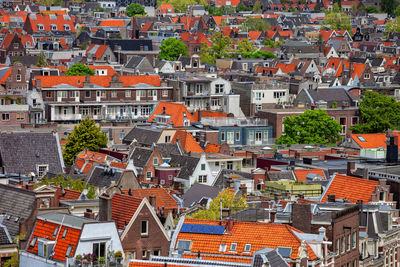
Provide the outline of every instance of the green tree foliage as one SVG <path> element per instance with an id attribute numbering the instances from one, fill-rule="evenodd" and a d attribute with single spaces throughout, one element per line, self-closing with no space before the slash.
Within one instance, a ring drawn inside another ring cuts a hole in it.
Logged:
<path id="1" fill-rule="evenodd" d="M 251 42 L 247 39 L 243 39 L 237 43 L 237 47 L 235 52 L 236 54 L 240 54 L 243 58 L 265 58 L 263 59 L 271 58 L 275 58 L 276 56 L 272 53 L 268 51 L 261 51 L 259 50 L 255 47 L 253 42 Z"/>
<path id="2" fill-rule="evenodd" d="M 386 24 L 385 29 L 385 33 L 387 37 L 390 33 L 400 33 L 400 17 L 396 17 L 393 21 Z"/>
<path id="3" fill-rule="evenodd" d="M 239 3 L 239 4 L 236 9 L 236 11 L 240 12 L 243 11 L 251 11 L 252 9 L 252 8 L 247 6 L 242 3 Z"/>
<path id="4" fill-rule="evenodd" d="M 277 144 L 288 144 L 286 145 L 295 144 L 335 144 L 341 140 L 340 131 L 341 133 L 341 126 L 337 121 L 328 116 L 325 110 L 307 110 L 302 114 L 297 116 L 287 117 L 283 120 L 284 128 L 284 132 L 282 136 L 276 140 Z"/>
<path id="5" fill-rule="evenodd" d="M 400 16 L 400 5 L 398 5 L 394 12 L 397 18 L 398 17 Z"/>
<path id="6" fill-rule="evenodd" d="M 38 58 L 38 61 L 36 66 L 40 67 L 44 67 L 48 65 L 47 62 L 46 58 L 43 53 L 41 53 Z"/>
<path id="7" fill-rule="evenodd" d="M 253 8 L 253 13 L 257 14 L 262 12 L 261 5 L 260 1 L 258 0 L 254 3 Z"/>
<path id="8" fill-rule="evenodd" d="M 20 240 L 25 238 L 27 236 L 24 234 L 19 234 L 13 239 L 13 243 L 16 244 L 17 250 L 17 252 L 13 253 L 12 252 L 11 258 L 4 263 L 4 267 L 19 267 L 19 254 Z"/>
<path id="9" fill-rule="evenodd" d="M 365 8 L 365 11 L 368 13 L 380 13 L 380 11 L 374 6 L 369 6 Z"/>
<path id="10" fill-rule="evenodd" d="M 200 210 L 196 212 L 191 215 L 192 218 L 203 219 L 220 220 L 220 215 L 221 201 L 222 199 L 222 208 L 230 208 L 232 212 L 236 212 L 244 209 L 248 207 L 247 199 L 243 196 L 235 195 L 235 192 L 229 189 L 224 189 L 226 190 L 221 191 L 217 197 L 210 202 L 209 208 L 204 210 Z"/>
<path id="11" fill-rule="evenodd" d="M 381 10 L 389 15 L 393 15 L 395 10 L 398 5 L 399 4 L 397 0 L 381 0 Z"/>
<path id="12" fill-rule="evenodd" d="M 81 63 L 77 63 L 72 66 L 66 71 L 65 76 L 72 76 L 89 75 L 93 75 L 95 74 L 93 70 L 87 66 Z"/>
<path id="13" fill-rule="evenodd" d="M 48 185 L 63 186 L 61 187 L 66 188 L 78 191 L 83 192 L 86 188 L 88 192 L 86 196 L 90 199 L 95 199 L 96 197 L 96 188 L 93 186 L 89 185 L 85 182 L 80 179 L 74 179 L 69 176 L 65 178 L 61 175 L 58 175 L 52 178 L 49 178 L 46 176 L 35 184 L 35 188 L 44 185 Z"/>
<path id="14" fill-rule="evenodd" d="M 180 40 L 173 38 L 169 38 L 165 40 L 161 44 L 160 48 L 160 52 L 158 57 L 159 59 L 163 59 L 173 61 L 178 59 L 180 55 L 184 56 L 188 56 L 187 46 Z"/>
<path id="15" fill-rule="evenodd" d="M 284 43 L 283 41 L 274 41 L 270 39 L 266 39 L 264 42 L 265 45 L 270 48 L 275 48 Z"/>
<path id="16" fill-rule="evenodd" d="M 248 17 L 242 25 L 242 29 L 245 31 L 268 31 L 270 27 L 268 21 L 262 18 L 254 18 Z"/>
<path id="17" fill-rule="evenodd" d="M 201 61 L 209 63 L 214 64 L 216 59 L 224 58 L 228 58 L 232 55 L 229 53 L 232 52 L 233 48 L 233 43 L 230 37 L 228 36 L 224 36 L 222 33 L 218 32 L 220 33 L 215 33 L 211 38 L 211 46 L 210 48 L 207 44 L 203 44 L 203 47 L 202 47 L 200 52 L 201 56 Z"/>
<path id="18" fill-rule="evenodd" d="M 370 91 L 366 91 L 361 101 L 359 106 L 361 117 L 360 123 L 352 127 L 352 131 L 356 133 L 382 133 L 389 129 L 400 129 L 400 104 L 395 98 L 384 95 L 374 92 Z"/>
<path id="19" fill-rule="evenodd" d="M 330 28 L 335 30 L 339 29 L 346 30 L 350 32 L 352 29 L 351 24 L 350 17 L 344 13 L 342 9 L 339 7 L 337 3 L 336 2 L 333 6 L 332 10 L 327 11 L 326 9 L 325 13 L 326 13 L 324 21 L 325 25 L 329 25 Z"/>
<path id="20" fill-rule="evenodd" d="M 175 12 L 182 13 L 186 12 L 189 5 L 202 5 L 206 6 L 208 4 L 206 0 L 160 0 L 162 1 L 158 1 L 158 5 L 163 4 L 171 4 L 173 7 Z"/>
<path id="21" fill-rule="evenodd" d="M 125 12 L 128 17 L 132 17 L 136 15 L 145 15 L 145 8 L 139 4 L 137 3 L 132 3 L 126 7 L 126 11 Z"/>
<path id="22" fill-rule="evenodd" d="M 63 153 L 65 165 L 72 165 L 75 159 L 76 155 L 83 151 L 86 148 L 91 151 L 97 151 L 101 148 L 106 147 L 107 143 L 107 138 L 105 134 L 101 132 L 100 127 L 95 125 L 95 121 L 86 118 L 81 121 L 81 123 L 75 127 L 70 136 L 68 136 L 67 142 Z"/>

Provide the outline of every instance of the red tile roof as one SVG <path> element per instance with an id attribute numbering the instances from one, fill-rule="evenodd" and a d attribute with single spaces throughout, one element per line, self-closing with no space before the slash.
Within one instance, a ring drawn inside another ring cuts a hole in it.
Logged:
<path id="1" fill-rule="evenodd" d="M 108 47 L 105 45 L 92 44 L 86 51 L 86 56 L 91 57 L 89 58 L 93 59 L 93 57 L 98 60 L 102 58 L 102 56 Z"/>
<path id="2" fill-rule="evenodd" d="M 116 72 L 112 66 L 106 65 L 88 65 L 88 67 L 95 71 L 98 70 L 107 70 L 107 76 L 112 76 L 117 73 Z"/>
<path id="3" fill-rule="evenodd" d="M 276 68 L 281 70 L 283 73 L 287 74 L 293 72 L 296 68 L 297 66 L 294 64 L 278 63 L 277 65 L 276 63 Z"/>
<path id="4" fill-rule="evenodd" d="M 343 175 L 341 174 L 336 174 L 331 180 L 324 192 L 320 202 L 327 202 L 327 195 L 335 195 L 336 199 L 344 199 L 349 201 L 352 203 L 356 203 L 359 199 L 366 203 L 370 202 L 371 198 L 371 194 L 373 194 L 375 190 L 375 186 L 379 185 L 378 181 L 364 179 L 356 177 Z"/>
<path id="5" fill-rule="evenodd" d="M 76 200 L 80 198 L 81 192 L 76 190 L 73 190 L 65 188 L 64 189 L 65 194 L 63 196 L 62 189 L 60 187 L 56 187 L 57 189 L 57 194 L 59 195 L 59 199 L 62 200 Z"/>
<path id="6" fill-rule="evenodd" d="M 176 212 L 178 207 L 176 200 L 175 200 L 170 194 L 166 188 L 151 188 L 147 189 L 134 189 L 130 192 L 132 192 L 132 196 L 141 199 L 146 198 L 150 201 L 150 196 L 153 195 L 156 197 L 156 209 L 161 210 L 163 206 L 166 212 L 172 212 L 173 208 Z"/>
<path id="7" fill-rule="evenodd" d="M 124 20 L 110 19 L 106 19 L 108 20 L 104 20 L 100 21 L 100 26 L 105 27 L 124 27 Z"/>
<path id="8" fill-rule="evenodd" d="M 221 146 L 217 144 L 212 144 L 210 143 L 206 145 L 205 149 L 205 153 L 219 153 L 220 151 Z"/>
<path id="9" fill-rule="evenodd" d="M 4 50 L 8 48 L 10 45 L 16 34 L 12 33 L 7 33 L 4 38 L 0 46 L 0 49 Z"/>
<path id="10" fill-rule="evenodd" d="M 325 174 L 324 173 L 322 169 L 296 169 L 295 168 L 294 173 L 298 181 L 305 181 L 307 180 L 306 176 L 310 173 L 312 174 L 316 174 L 324 178 L 321 180 L 326 180 Z"/>
<path id="11" fill-rule="evenodd" d="M 68 25 L 70 29 L 69 31 L 71 32 L 75 32 L 74 19 L 68 15 L 62 14 L 64 15 L 55 15 L 55 16 L 47 14 L 42 14 L 39 13 L 35 14 L 30 14 L 29 16 L 30 24 L 32 28 L 33 32 L 40 32 L 38 28 L 38 24 L 43 26 L 43 31 L 47 32 L 51 32 L 52 30 L 52 25 L 56 25 L 57 27 L 57 31 L 64 31 L 64 25 Z"/>
<path id="12" fill-rule="evenodd" d="M 165 110 L 165 114 L 170 116 L 170 118 L 166 124 L 168 125 L 172 125 L 175 127 L 183 127 L 184 125 L 182 120 L 187 119 L 191 122 L 195 122 L 197 121 L 195 117 L 188 111 L 185 105 L 178 103 L 174 103 L 161 101 L 153 112 L 147 122 L 151 122 L 155 120 L 156 115 L 161 115 Z"/>
<path id="13" fill-rule="evenodd" d="M 252 262 L 252 258 L 237 256 L 213 255 L 201 255 L 201 259 L 206 260 L 231 262 L 244 263 L 250 263 Z M 198 254 L 185 254 L 181 257 L 185 258 L 196 259 L 198 256 Z"/>
<path id="14" fill-rule="evenodd" d="M 203 254 L 235 256 L 246 256 L 250 259 L 255 251 L 267 247 L 274 249 L 278 247 L 287 247 L 292 248 L 290 258 L 296 260 L 302 241 L 295 235 L 294 231 L 302 233 L 302 232 L 288 225 L 283 224 L 269 223 L 239 222 L 234 222 L 229 234 L 217 235 L 178 232 L 177 240 L 191 240 L 192 244 L 191 251 L 196 252 L 200 251 Z M 184 224 L 187 224 L 220 225 L 220 221 L 214 220 L 206 220 L 185 218 Z M 309 258 L 311 260 L 316 259 L 316 256 L 311 248 L 306 244 Z M 237 244 L 236 252 L 228 252 L 232 242 Z M 251 244 L 250 253 L 243 252 L 246 244 Z M 220 251 L 220 245 L 223 244 L 228 245 L 225 252 Z M 227 222 L 223 220 L 222 225 L 226 226 Z"/>
<path id="15" fill-rule="evenodd" d="M 156 13 L 159 14 L 174 14 L 174 9 L 172 5 L 170 4 L 162 4 L 157 8 Z M 168 12 L 169 9 L 172 12 Z"/>
<path id="16" fill-rule="evenodd" d="M 35 80 L 41 80 L 41 84 L 42 88 L 47 88 L 59 85 L 64 84 L 70 85 L 76 87 L 83 87 L 83 83 L 85 80 L 85 76 L 35 76 Z M 157 87 L 161 85 L 161 81 L 158 75 L 132 75 L 128 76 L 119 76 L 119 80 L 122 81 L 124 87 L 129 87 L 138 84 L 146 84 Z M 90 76 L 90 80 L 91 84 L 98 85 L 104 87 L 109 87 L 112 77 L 110 76 Z M 33 84 L 35 85 L 35 81 Z"/>
<path id="17" fill-rule="evenodd" d="M 352 73 L 352 79 L 355 79 L 356 75 L 359 80 L 366 66 L 366 64 L 364 63 L 353 63 L 352 66 L 353 66 Z"/>
<path id="18" fill-rule="evenodd" d="M 386 134 L 382 133 L 375 133 L 373 134 L 351 134 L 350 136 L 360 147 L 365 149 L 372 148 L 377 148 L 381 147 L 382 148 L 386 148 L 386 143 L 384 142 L 388 140 Z"/>
<path id="19" fill-rule="evenodd" d="M 11 67 L 8 67 L 8 69 L 5 73 L 0 79 L 0 83 L 2 83 L 2 84 L 6 82 L 7 78 L 11 75 Z M 3 68 L 3 66 L 0 66 L 0 68 Z"/>
<path id="20" fill-rule="evenodd" d="M 115 221 L 118 229 L 125 229 L 125 227 L 130 221 L 132 217 L 136 211 L 143 199 L 124 194 L 117 193 L 112 196 L 112 220 Z"/>
<path id="21" fill-rule="evenodd" d="M 263 32 L 259 31 L 249 31 L 248 34 L 249 38 L 254 41 L 255 40 L 257 40 L 261 34 Z"/>
<path id="22" fill-rule="evenodd" d="M 59 236 L 56 244 L 54 248 L 55 253 L 52 258 L 56 260 L 66 261 L 66 254 L 69 246 L 73 244 L 73 248 L 70 255 L 74 255 L 76 248 L 80 235 L 81 230 L 64 225 L 59 230 Z M 58 224 L 38 219 L 32 234 L 32 238 L 30 239 L 28 244 L 30 244 L 32 240 L 35 236 L 39 238 L 45 238 L 49 240 L 53 240 L 57 239 L 53 235 L 55 228 L 61 226 Z M 37 240 L 33 248 L 29 246 L 27 250 L 28 252 L 36 254 L 38 253 L 38 243 Z M 62 238 L 65 229 L 67 229 L 67 233 L 65 238 Z"/>
<path id="23" fill-rule="evenodd" d="M 179 138 L 179 144 L 182 149 L 188 153 L 204 153 L 203 149 L 200 146 L 196 141 L 192 135 L 192 134 L 184 130 L 177 130 L 171 141 L 171 143 L 175 143 Z"/>

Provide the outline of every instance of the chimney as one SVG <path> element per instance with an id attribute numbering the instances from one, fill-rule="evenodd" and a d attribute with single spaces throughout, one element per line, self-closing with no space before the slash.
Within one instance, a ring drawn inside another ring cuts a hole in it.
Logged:
<path id="1" fill-rule="evenodd" d="M 99 207 L 99 221 L 111 221 L 112 219 L 112 200 L 110 196 L 106 194 L 102 194 L 104 195 L 99 196 L 99 202 L 100 200 Z"/>
<path id="2" fill-rule="evenodd" d="M 155 208 L 156 206 L 156 196 L 154 195 L 150 195 L 149 198 L 150 205 Z"/>
<path id="3" fill-rule="evenodd" d="M 229 177 L 227 182 L 228 186 L 228 188 L 234 188 L 234 183 L 232 177 Z"/>
<path id="4" fill-rule="evenodd" d="M 239 188 L 240 191 L 243 196 L 246 196 L 247 194 L 247 188 L 245 184 L 241 184 Z"/>
<path id="5" fill-rule="evenodd" d="M 91 209 L 86 209 L 86 211 L 84 213 L 84 217 L 90 219 L 94 219 L 94 214 Z"/>
<path id="6" fill-rule="evenodd" d="M 355 170 L 355 163 L 354 161 L 350 161 L 348 162 L 347 163 L 347 170 L 346 175 L 351 176 L 353 171 Z"/>
<path id="7" fill-rule="evenodd" d="M 227 232 L 231 232 L 233 228 L 234 222 L 234 220 L 232 219 L 228 219 L 227 222 L 226 226 L 226 230 Z"/>
<path id="8" fill-rule="evenodd" d="M 327 202 L 336 202 L 335 196 L 336 197 L 334 194 L 329 194 L 327 197 Z"/>
<path id="9" fill-rule="evenodd" d="M 30 182 L 27 184 L 26 185 L 26 189 L 29 191 L 33 191 L 34 189 L 34 184 Z"/>
<path id="10" fill-rule="evenodd" d="M 368 168 L 363 168 L 362 171 L 362 178 L 365 179 L 369 179 L 368 172 Z"/>
<path id="11" fill-rule="evenodd" d="M 231 214 L 231 212 L 230 208 L 222 208 L 222 220 L 229 219 Z"/>
<path id="12" fill-rule="evenodd" d="M 292 226 L 304 232 L 309 233 L 311 232 L 311 223 L 312 217 L 311 208 L 310 204 L 306 203 L 293 203 L 292 208 L 291 221 L 292 219 Z"/>

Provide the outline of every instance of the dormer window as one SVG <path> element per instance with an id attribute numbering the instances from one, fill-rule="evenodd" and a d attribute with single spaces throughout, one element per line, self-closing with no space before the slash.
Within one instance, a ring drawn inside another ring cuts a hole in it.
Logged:
<path id="1" fill-rule="evenodd" d="M 40 24 L 37 25 L 39 26 L 37 26 L 39 31 L 43 31 L 44 29 L 44 25 Z"/>
<path id="2" fill-rule="evenodd" d="M 51 30 L 53 31 L 57 31 L 57 25 L 53 24 L 51 24 Z"/>
<path id="3" fill-rule="evenodd" d="M 64 30 L 66 31 L 70 31 L 70 26 L 66 24 L 64 24 Z"/>

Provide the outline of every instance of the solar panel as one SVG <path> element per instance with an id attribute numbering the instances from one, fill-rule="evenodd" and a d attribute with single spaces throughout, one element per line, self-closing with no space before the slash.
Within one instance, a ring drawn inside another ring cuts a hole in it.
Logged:
<path id="1" fill-rule="evenodd" d="M 290 257 L 291 253 L 291 248 L 283 247 L 278 247 L 278 252 L 281 256 L 286 258 Z"/>
<path id="2" fill-rule="evenodd" d="M 182 233 L 189 233 L 208 234 L 221 235 L 223 234 L 225 230 L 225 226 L 215 225 L 211 225 L 191 224 L 183 224 L 181 230 Z"/>

